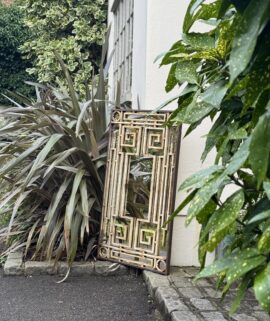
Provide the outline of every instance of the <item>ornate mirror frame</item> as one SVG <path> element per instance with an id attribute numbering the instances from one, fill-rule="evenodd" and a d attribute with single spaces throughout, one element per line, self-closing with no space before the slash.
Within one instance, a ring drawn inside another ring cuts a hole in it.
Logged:
<path id="1" fill-rule="evenodd" d="M 169 128 L 164 125 L 170 116 L 170 112 L 163 112 L 153 113 L 141 111 L 123 111 L 117 110 L 112 113 L 110 137 L 104 195 L 98 255 L 99 258 L 165 274 L 169 273 L 172 229 L 172 223 L 163 225 L 168 219 L 174 208 L 176 186 L 180 136 L 180 130 L 174 127 Z"/>

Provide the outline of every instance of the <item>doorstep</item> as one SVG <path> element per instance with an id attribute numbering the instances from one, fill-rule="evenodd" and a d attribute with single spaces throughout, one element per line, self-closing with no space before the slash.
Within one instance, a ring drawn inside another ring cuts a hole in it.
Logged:
<path id="1" fill-rule="evenodd" d="M 68 270 L 68 264 L 65 262 L 58 262 L 55 266 L 54 262 L 42 261 L 29 261 L 23 262 L 23 252 L 15 252 L 9 254 L 6 261 L 4 265 L 4 276 L 11 276 L 22 275 L 26 276 L 39 275 L 56 275 L 65 276 Z M 104 261 L 96 261 L 94 262 L 74 262 L 71 267 L 70 274 L 72 276 L 95 275 L 101 275 L 105 276 L 110 275 L 124 275 L 129 274 L 130 270 L 126 267 L 122 265 L 117 265 L 110 262 Z"/>
<path id="2" fill-rule="evenodd" d="M 172 268 L 170 276 L 165 276 L 146 271 L 143 272 L 144 277 L 149 293 L 152 297 L 157 307 L 166 321 L 224 321 L 228 320 L 235 321 L 270 321 L 270 317 L 260 308 L 252 292 L 248 291 L 245 299 L 242 303 L 238 311 L 231 317 L 229 315 L 230 304 L 232 301 L 232 293 L 221 302 L 221 293 L 215 289 L 215 281 L 212 279 L 202 279 L 195 283 L 193 281 L 194 276 L 198 273 L 198 269 L 193 267 L 187 267 L 179 268 Z"/>

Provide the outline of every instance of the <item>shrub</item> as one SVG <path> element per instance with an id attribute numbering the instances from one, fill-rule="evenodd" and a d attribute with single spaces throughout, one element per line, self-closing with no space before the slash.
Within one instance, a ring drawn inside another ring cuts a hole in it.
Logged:
<path id="1" fill-rule="evenodd" d="M 107 5 L 105 0 L 92 1 L 84 0 L 76 1 L 60 0 L 40 0 L 36 1 L 28 0 L 21 0 L 22 8 L 26 15 L 25 22 L 34 37 L 25 42 L 21 49 L 27 58 L 33 59 L 34 63 L 33 67 L 28 69 L 29 73 L 37 76 L 39 82 L 45 83 L 56 82 L 61 84 L 65 83 L 60 67 L 53 52 L 57 51 L 61 56 L 70 72 L 77 91 L 84 94 L 85 92 L 85 85 L 91 82 L 92 73 L 97 70 L 99 63 L 100 51 L 106 28 Z"/>
<path id="2" fill-rule="evenodd" d="M 270 1 L 261 1 L 219 0 L 208 2 L 201 0 L 192 0 L 185 17 L 182 40 L 178 41 L 163 58 L 162 64 L 170 64 L 171 68 L 166 86 L 167 92 L 178 84 L 186 84 L 185 88 L 178 96 L 178 107 L 170 118 L 169 125 L 184 123 L 190 124 L 187 134 L 196 129 L 205 118 L 210 117 L 214 123 L 208 134 L 202 161 L 214 147 L 217 152 L 214 165 L 197 173 L 182 183 L 181 189 L 190 193 L 174 213 L 173 218 L 189 203 L 187 225 L 195 218 L 202 226 L 199 244 L 199 258 L 203 269 L 197 278 L 217 274 L 225 295 L 234 283 L 238 284 L 238 291 L 230 312 L 234 312 L 249 287 L 253 287 L 256 297 L 263 308 L 269 313 L 270 307 L 270 165 L 269 159 L 270 151 L 270 43 L 269 39 L 270 25 L 269 21 Z M 223 241 L 224 255 L 211 265 L 204 268 L 206 253 L 214 251 Z M 201 33 L 192 32 L 192 28 L 200 20 L 212 25 L 211 31 Z M 236 186 L 236 191 L 227 200 L 223 192 L 224 188 L 232 185 Z"/>
<path id="3" fill-rule="evenodd" d="M 29 39 L 30 35 L 28 29 L 23 26 L 23 15 L 19 8 L 15 5 L 7 6 L 0 3 L 0 71 L 1 75 L 0 80 L 0 94 L 5 94 L 6 94 L 8 90 L 17 91 L 25 95 L 30 96 L 34 94 L 33 88 L 27 85 L 23 82 L 27 79 L 34 79 L 26 73 L 26 69 L 31 67 L 31 61 L 27 60 L 23 60 L 19 48 L 23 43 Z M 0 104 L 6 104 L 8 101 L 1 95 L 0 100 Z"/>
<path id="4" fill-rule="evenodd" d="M 78 254 L 86 255 L 87 245 L 91 249 L 95 242 L 98 234 L 103 191 L 103 186 L 105 171 L 107 140 L 105 133 L 106 127 L 106 120 L 105 87 L 102 68 L 97 87 L 92 83 L 92 91 L 89 95 L 87 101 L 81 102 L 74 90 L 70 75 L 63 61 L 58 57 L 68 83 L 68 92 L 53 87 L 35 84 L 38 95 L 38 100 L 34 105 L 28 99 L 23 99 L 24 108 L 17 102 L 16 107 L 8 108 L 0 113 L 7 122 L 0 130 L 1 139 L 0 150 L 0 159 L 1 163 L 0 176 L 5 182 L 1 187 L 7 189 L 7 193 L 1 197 L 0 210 L 5 208 L 5 213 L 11 215 L 8 227 L 3 228 L 0 232 L 0 240 L 6 237 L 9 241 L 9 247 L 7 251 L 24 248 L 26 254 L 39 259 L 55 259 L 66 258 L 70 265 Z"/>

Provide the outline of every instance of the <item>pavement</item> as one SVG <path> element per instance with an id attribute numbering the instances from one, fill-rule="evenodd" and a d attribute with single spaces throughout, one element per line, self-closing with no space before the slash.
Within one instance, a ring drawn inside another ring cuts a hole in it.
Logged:
<path id="1" fill-rule="evenodd" d="M 118 276 L 101 276 L 69 277 L 65 283 L 57 284 L 59 277 L 55 276 L 40 276 L 26 277 L 20 276 L 4 277 L 0 269 L 0 321 L 95 321 L 157 321 L 158 316 L 155 312 L 151 300 L 148 296 L 145 285 L 141 276 L 130 275 Z"/>
<path id="2" fill-rule="evenodd" d="M 233 299 L 236 294 L 236 288 L 229 292 L 225 299 L 221 301 L 222 293 L 216 289 L 216 281 L 212 278 L 199 280 L 195 284 L 193 281 L 194 276 L 198 273 L 198 269 L 193 267 L 173 267 L 169 276 L 164 276 L 144 270 L 143 274 L 149 291 L 157 307 L 161 312 L 165 320 L 172 321 L 270 321 L 270 316 L 262 310 L 255 298 L 254 293 L 250 290 L 246 292 L 245 297 L 236 313 L 230 316 L 229 312 Z"/>

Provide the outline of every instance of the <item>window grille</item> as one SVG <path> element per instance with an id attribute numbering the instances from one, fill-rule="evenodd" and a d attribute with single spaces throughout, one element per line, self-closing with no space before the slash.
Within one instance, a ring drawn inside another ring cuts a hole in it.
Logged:
<path id="1" fill-rule="evenodd" d="M 132 63 L 133 41 L 133 32 L 134 0 L 116 0 L 113 5 L 112 10 L 114 14 L 114 46 L 115 50 L 114 57 L 114 85 L 120 80 L 121 98 L 121 102 L 131 101 L 132 70 Z"/>

